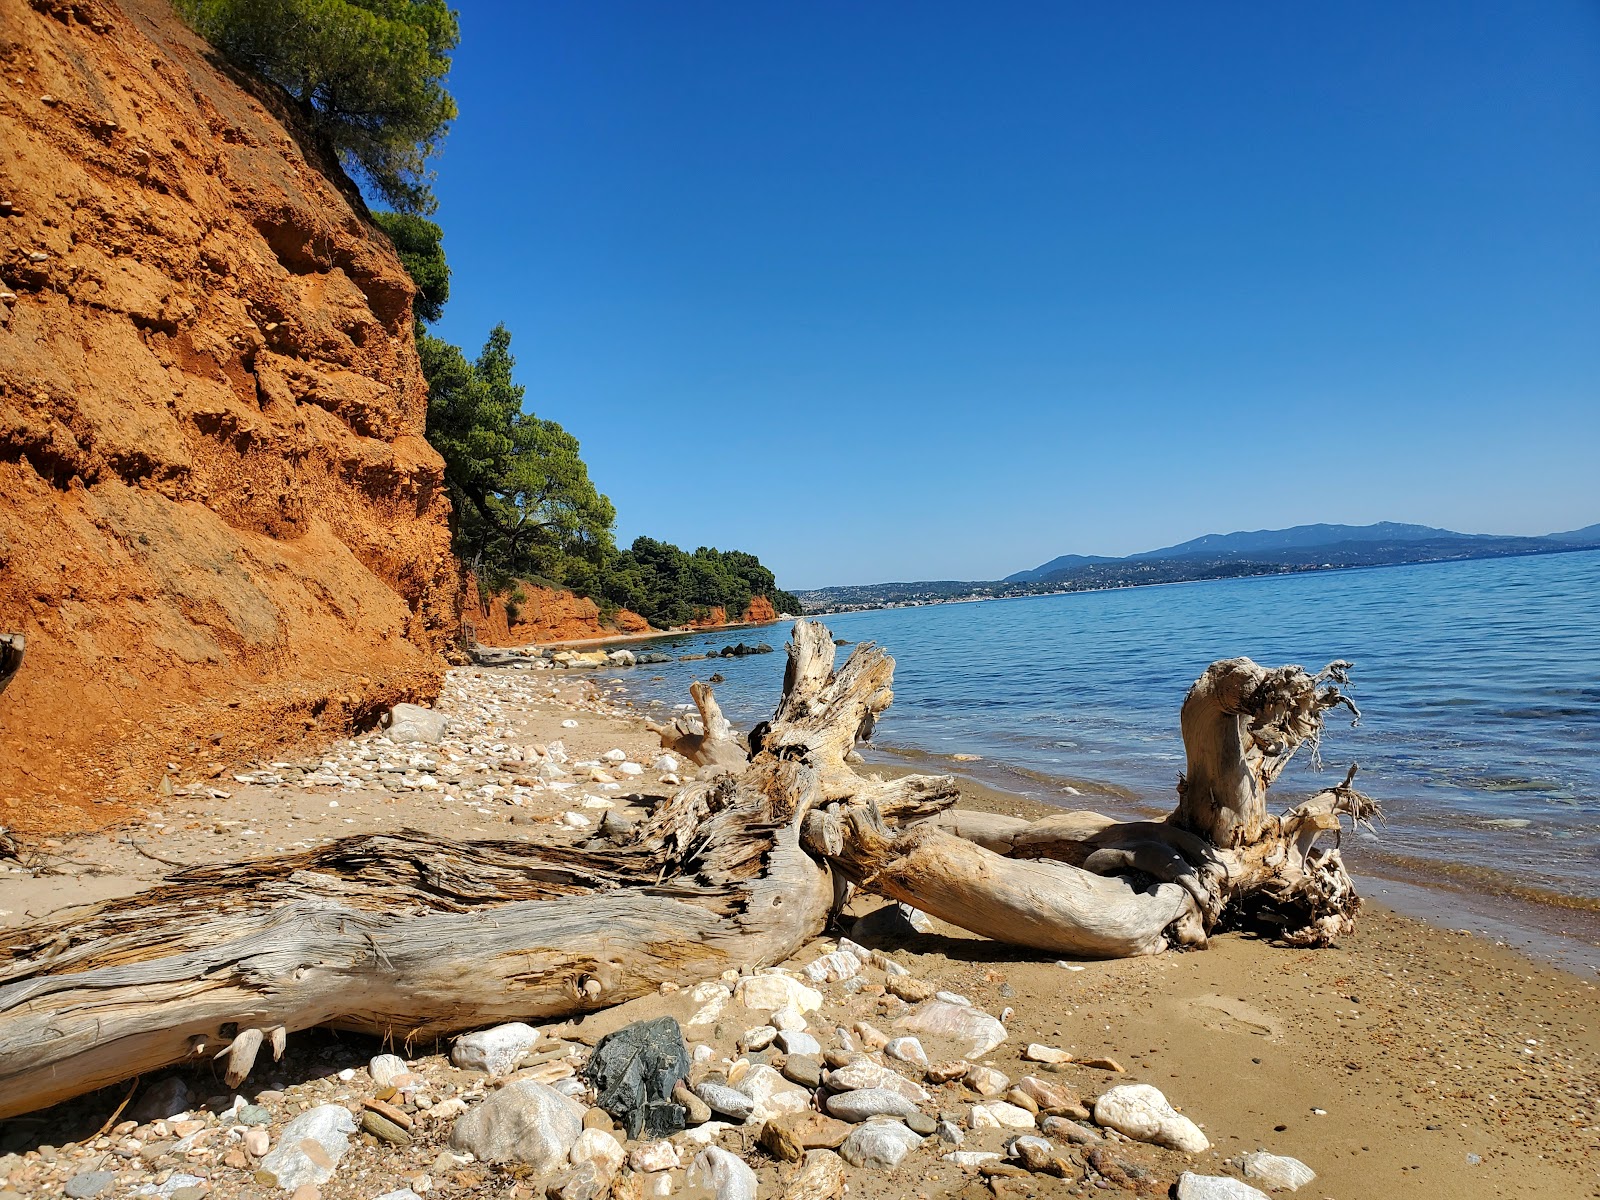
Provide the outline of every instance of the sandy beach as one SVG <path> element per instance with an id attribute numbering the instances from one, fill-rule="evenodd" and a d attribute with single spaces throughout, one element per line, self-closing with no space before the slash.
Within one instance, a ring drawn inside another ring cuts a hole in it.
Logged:
<path id="1" fill-rule="evenodd" d="M 913 977 L 1005 1019 L 1007 1039 L 981 1060 L 1014 1081 L 1032 1073 L 1088 1101 L 1117 1083 L 1151 1083 L 1205 1131 L 1212 1148 L 1193 1156 L 1118 1137 L 1059 1148 L 1073 1166 L 1066 1176 L 989 1177 L 940 1157 L 956 1148 L 930 1138 L 893 1171 L 848 1169 L 852 1196 L 1093 1194 L 1110 1188 L 1164 1196 L 1182 1171 L 1238 1177 L 1241 1155 L 1260 1149 L 1300 1159 L 1318 1174 L 1299 1194 L 1360 1200 L 1394 1197 L 1600 1197 L 1600 998 L 1595 985 L 1472 933 L 1430 926 L 1369 903 L 1355 936 L 1329 950 L 1290 950 L 1235 933 L 1216 937 L 1208 951 L 1070 964 L 986 941 L 937 922 L 915 933 L 872 897 L 857 896 L 837 933 L 889 957 Z M 392 748 L 368 734 L 309 755 L 234 766 L 156 799 L 138 821 L 88 836 L 24 841 L 19 860 L 0 863 L 0 931 L 61 917 L 64 907 L 135 894 L 180 865 L 277 853 L 356 833 L 414 829 L 443 838 L 583 843 L 608 813 L 636 818 L 671 785 L 653 765 L 660 749 L 609 673 L 470 668 L 452 670 L 439 706 L 453 721 L 444 747 Z M 139 1113 L 160 1079 L 142 1081 L 122 1114 L 127 1084 L 0 1125 L 0 1198 L 61 1194 L 71 1179 L 105 1171 L 104 1197 L 178 1179 L 177 1200 L 275 1194 L 260 1184 L 244 1135 L 260 1127 L 275 1146 L 287 1122 L 314 1103 L 360 1107 L 380 1091 L 368 1061 L 391 1049 L 423 1083 L 406 1098 L 412 1129 L 404 1146 L 359 1133 L 320 1196 L 366 1200 L 406 1187 L 419 1194 L 543 1196 L 543 1182 L 450 1153 L 448 1119 L 492 1094 L 500 1081 L 450 1063 L 447 1044 L 384 1047 L 373 1038 L 316 1031 L 293 1034 L 283 1063 L 259 1065 L 237 1094 L 264 1125 L 248 1126 L 211 1064 L 173 1073 L 187 1088 L 179 1117 Z M 863 968 L 861 985 L 827 985 L 809 1028 L 825 1046 L 863 1023 L 888 1032 L 907 1009 L 878 970 Z M 687 993 L 670 991 L 541 1034 L 547 1061 L 522 1070 L 543 1080 L 568 1078 L 595 1036 L 636 1017 L 691 1014 Z M 784 1062 L 773 1050 L 741 1056 L 738 1040 L 763 1020 L 732 1003 L 713 1024 L 688 1026 L 689 1043 L 709 1046 L 698 1072 Z M 642 771 L 558 789 L 534 773 L 531 750 L 560 741 L 572 763 L 620 750 Z M 763 1196 L 783 1195 L 790 1169 L 755 1146 L 753 1126 L 733 1125 L 711 1138 L 755 1167 Z M 960 1119 L 984 1097 L 960 1080 L 932 1086 L 926 1110 Z M 964 781 L 962 805 L 1031 816 L 1043 806 Z M 959 1150 L 1000 1152 L 1012 1130 L 968 1128 Z M 1047 1071 L 1021 1057 L 1031 1042 L 1061 1049 L 1076 1059 Z M 802 968 L 837 941 L 810 945 L 788 966 Z M 1081 1064 L 1100 1057 L 1115 1060 L 1121 1073 Z M 680 1171 L 667 1180 L 687 1195 Z"/>

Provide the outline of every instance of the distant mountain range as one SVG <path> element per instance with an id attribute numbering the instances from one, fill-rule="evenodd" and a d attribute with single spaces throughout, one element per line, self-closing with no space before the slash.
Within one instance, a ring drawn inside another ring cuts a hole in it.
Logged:
<path id="1" fill-rule="evenodd" d="M 1600 548 L 1600 523 L 1561 533 L 1523 537 L 1465 533 L 1414 524 L 1383 522 L 1365 526 L 1310 524 L 1285 529 L 1209 534 L 1175 545 L 1118 558 L 1068 554 L 997 581 L 930 581 L 839 586 L 797 593 L 808 612 L 936 603 L 996 597 L 1340 568 L 1548 553 Z"/>

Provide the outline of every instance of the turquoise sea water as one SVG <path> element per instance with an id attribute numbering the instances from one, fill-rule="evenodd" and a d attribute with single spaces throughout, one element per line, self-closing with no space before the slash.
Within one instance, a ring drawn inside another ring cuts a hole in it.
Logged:
<path id="1" fill-rule="evenodd" d="M 1355 866 L 1442 876 L 1471 891 L 1540 895 L 1577 908 L 1600 908 L 1600 551 L 1317 573 L 847 614 L 824 618 L 837 638 L 883 644 L 896 659 L 895 700 L 874 738 L 878 754 L 927 760 L 928 770 L 956 769 L 1052 803 L 1119 814 L 1170 809 L 1183 757 L 1177 714 L 1187 688 L 1212 660 L 1244 654 L 1268 665 L 1296 662 L 1315 670 L 1336 657 L 1355 661 L 1353 695 L 1364 715 L 1355 729 L 1336 714 L 1325 738 L 1320 772 L 1302 752 L 1275 789 L 1280 805 L 1340 780 L 1348 763 L 1359 762 L 1358 786 L 1381 801 L 1388 817 L 1376 836 L 1345 839 Z M 674 639 L 662 647 L 686 655 L 744 638 L 769 640 L 780 652 L 769 656 L 671 664 L 626 672 L 629 693 L 644 703 L 681 704 L 690 681 L 720 671 L 719 701 L 741 729 L 770 715 L 782 683 L 784 626 Z M 980 755 L 979 764 L 943 761 L 955 753 Z"/>

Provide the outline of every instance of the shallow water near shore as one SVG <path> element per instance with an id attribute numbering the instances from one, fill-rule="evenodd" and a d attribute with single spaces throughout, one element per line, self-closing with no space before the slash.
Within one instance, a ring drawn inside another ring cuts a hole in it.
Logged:
<path id="1" fill-rule="evenodd" d="M 1303 750 L 1278 784 L 1281 805 L 1340 780 L 1348 763 L 1360 763 L 1357 785 L 1383 803 L 1387 819 L 1376 832 L 1345 839 L 1353 866 L 1367 873 L 1441 882 L 1463 891 L 1545 909 L 1544 926 L 1572 924 L 1578 937 L 1592 942 L 1600 906 L 1600 551 L 1304 574 L 834 615 L 824 619 L 839 640 L 879 642 L 896 657 L 895 702 L 875 734 L 876 753 L 932 771 L 959 770 L 988 784 L 1051 803 L 1121 814 L 1167 812 L 1183 760 L 1178 711 L 1188 686 L 1214 659 L 1244 655 L 1270 665 L 1299 661 L 1313 671 L 1336 657 L 1355 662 L 1353 695 L 1364 716 L 1355 728 L 1336 712 L 1325 735 L 1321 771 Z M 682 703 L 691 679 L 722 673 L 716 694 L 732 721 L 744 729 L 769 715 L 781 687 L 784 657 L 773 656 L 666 664 L 625 673 L 629 693 L 640 702 Z M 675 654 L 700 653 L 735 640 L 781 642 L 785 628 L 690 635 L 653 646 Z"/>

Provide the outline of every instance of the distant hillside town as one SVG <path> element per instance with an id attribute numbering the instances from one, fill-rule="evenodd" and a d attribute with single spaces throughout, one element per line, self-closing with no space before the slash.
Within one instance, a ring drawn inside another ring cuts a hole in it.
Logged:
<path id="1" fill-rule="evenodd" d="M 1362 526 L 1315 524 L 1282 529 L 1206 535 L 1183 543 L 1120 558 L 1067 554 L 997 581 L 946 580 L 837 586 L 795 593 L 808 613 L 830 613 L 890 607 L 901 607 L 1180 582 L 1374 566 L 1552 553 L 1600 548 L 1600 523 L 1561 533 L 1523 537 L 1465 533 L 1414 524 L 1383 522 Z"/>

